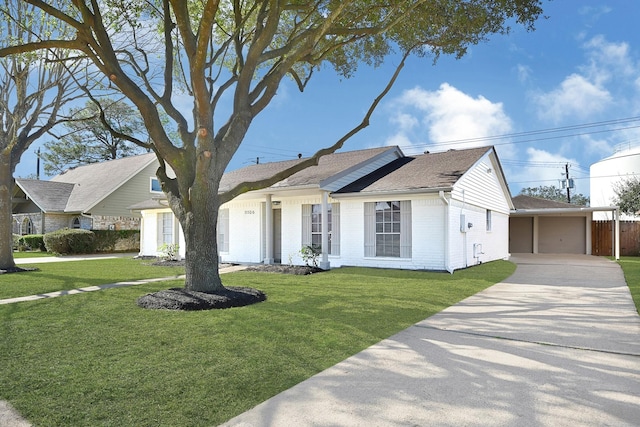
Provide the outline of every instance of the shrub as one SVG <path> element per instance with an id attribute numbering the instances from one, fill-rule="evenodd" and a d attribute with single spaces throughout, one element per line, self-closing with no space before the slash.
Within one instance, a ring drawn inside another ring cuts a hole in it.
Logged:
<path id="1" fill-rule="evenodd" d="M 13 250 L 18 250 L 19 244 L 19 240 L 22 236 L 17 234 L 13 234 L 12 237 L 13 237 L 12 242 L 12 246 Z"/>
<path id="2" fill-rule="evenodd" d="M 303 246 L 300 252 L 302 258 L 307 266 L 318 267 L 318 258 L 321 254 L 321 250 L 320 246 L 311 244 L 313 245 L 307 245 Z"/>
<path id="3" fill-rule="evenodd" d="M 72 229 L 64 228 L 44 235 L 44 240 L 45 246 L 48 251 L 53 253 L 64 254 L 95 253 L 95 235 L 92 231 L 80 229 Z"/>
<path id="4" fill-rule="evenodd" d="M 158 249 L 161 253 L 161 258 L 166 261 L 174 261 L 178 260 L 179 256 L 179 244 L 169 244 L 165 243 Z"/>
<path id="5" fill-rule="evenodd" d="M 96 252 L 138 252 L 140 248 L 140 234 L 139 230 L 92 230 L 96 237 Z"/>
<path id="6" fill-rule="evenodd" d="M 44 235 L 40 234 L 34 234 L 28 235 L 20 236 L 18 240 L 18 249 L 20 250 L 47 251 L 44 243 Z"/>

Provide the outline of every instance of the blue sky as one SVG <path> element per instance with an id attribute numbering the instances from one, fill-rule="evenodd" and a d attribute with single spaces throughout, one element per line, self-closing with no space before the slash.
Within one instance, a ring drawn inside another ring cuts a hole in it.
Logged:
<path id="1" fill-rule="evenodd" d="M 430 58 L 412 58 L 403 71 L 397 83 L 378 108 L 369 127 L 347 142 L 342 151 L 398 144 L 406 154 L 489 145 L 495 145 L 513 196 L 523 187 L 558 186 L 568 162 L 570 176 L 576 181 L 575 193 L 589 194 L 589 165 L 612 154 L 617 144 L 640 144 L 640 37 L 636 34 L 640 19 L 640 4 L 632 0 L 557 0 L 544 4 L 548 19 L 538 20 L 536 32 L 529 33 L 517 26 L 509 36 L 495 36 L 487 43 L 471 47 L 464 58 L 441 57 L 434 66 Z M 230 166 L 234 170 L 258 160 L 262 163 L 296 158 L 298 153 L 308 156 L 318 149 L 329 145 L 360 122 L 371 101 L 385 85 L 398 62 L 393 56 L 380 68 L 361 67 L 352 79 L 341 79 L 328 67 L 320 71 L 301 94 L 292 82 L 285 80 L 271 105 L 257 118 Z M 35 173 L 34 146 L 24 157 L 16 172 L 17 177 Z"/>

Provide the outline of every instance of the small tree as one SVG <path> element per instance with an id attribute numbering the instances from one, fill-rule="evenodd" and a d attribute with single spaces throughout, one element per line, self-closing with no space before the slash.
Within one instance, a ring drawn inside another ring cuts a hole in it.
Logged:
<path id="1" fill-rule="evenodd" d="M 564 191 L 554 186 L 540 186 L 538 187 L 528 187 L 521 190 L 519 194 L 534 197 L 567 203 L 567 196 Z M 572 194 L 570 203 L 581 206 L 588 206 L 590 201 L 588 197 L 578 193 L 579 194 Z"/>
<path id="2" fill-rule="evenodd" d="M 68 65 L 65 61 L 69 53 L 64 47 L 52 47 L 42 50 L 11 54 L 0 59 L 0 269 L 9 270 L 15 269 L 12 248 L 12 200 L 14 184 L 13 173 L 23 154 L 33 142 L 47 133 L 57 124 L 68 119 L 60 115 L 62 108 L 82 95 L 75 83 L 73 75 L 77 78 L 89 76 L 81 60 Z M 4 2 L 0 7 L 0 32 L 3 43 L 39 43 L 45 35 L 53 33 L 64 34 L 59 25 L 45 17 L 39 9 L 24 2 Z"/>
<path id="3" fill-rule="evenodd" d="M 111 132 L 108 128 L 104 126 L 99 105 L 92 101 L 88 101 L 84 107 L 72 109 L 70 115 L 75 119 L 64 124 L 65 133 L 44 144 L 45 151 L 39 156 L 43 159 L 45 173 L 52 175 L 73 167 L 139 154 L 144 151 L 141 147 L 118 135 L 137 135 L 146 134 L 146 130 L 137 110 L 122 101 L 114 101 L 110 99 L 103 99 L 100 103 L 104 109 L 104 119 L 112 130 L 116 130 L 117 134 Z"/>
<path id="4" fill-rule="evenodd" d="M 618 182 L 614 186 L 614 192 L 616 196 L 614 203 L 619 206 L 622 213 L 635 216 L 640 215 L 640 177 L 634 176 Z"/>

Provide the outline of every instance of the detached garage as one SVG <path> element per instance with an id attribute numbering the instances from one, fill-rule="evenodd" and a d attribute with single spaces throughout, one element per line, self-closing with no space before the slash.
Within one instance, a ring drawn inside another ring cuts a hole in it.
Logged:
<path id="1" fill-rule="evenodd" d="M 594 211 L 613 211 L 614 217 L 618 217 L 616 207 L 604 207 L 596 208 L 586 207 L 521 195 L 512 198 L 515 210 L 511 211 L 509 227 L 509 253 L 530 253 L 591 254 L 591 224 Z"/>

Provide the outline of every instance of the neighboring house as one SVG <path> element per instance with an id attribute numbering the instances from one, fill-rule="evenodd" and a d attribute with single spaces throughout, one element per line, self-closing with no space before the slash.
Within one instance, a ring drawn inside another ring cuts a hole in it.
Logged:
<path id="1" fill-rule="evenodd" d="M 592 207 L 580 206 L 572 204 L 527 196 L 521 195 L 512 198 L 515 209 L 511 212 L 509 222 L 509 253 L 551 253 L 592 254 L 592 221 L 595 213 L 607 213 L 613 218 L 617 218 L 617 210 L 616 206 Z M 616 253 L 619 254 L 619 246 Z M 619 233 L 617 237 L 619 242 Z"/>
<path id="2" fill-rule="evenodd" d="M 268 188 L 243 194 L 221 207 L 218 226 L 220 259 L 224 262 L 303 264 L 300 251 L 303 246 L 314 244 L 322 247 L 321 267 L 358 266 L 451 271 L 484 262 L 508 258 L 508 226 L 509 212 L 513 207 L 509 191 L 497 155 L 492 147 L 458 150 L 406 157 L 397 146 L 373 149 L 338 153 L 322 157 L 318 165 L 304 170 Z M 141 255 L 157 255 L 162 244 L 180 244 L 180 253 L 184 255 L 184 236 L 171 211 L 163 200 L 151 200 L 131 207 L 142 214 L 141 241 Z M 243 181 L 262 179 L 301 160 L 251 165 L 225 174 L 219 187 L 223 191 Z"/>
<path id="3" fill-rule="evenodd" d="M 158 165 L 155 154 L 151 153 L 77 167 L 64 172 L 48 181 L 24 179 L 17 179 L 14 189 L 13 203 L 14 234 L 41 234 L 63 228 L 104 229 L 140 229 L 140 214 L 131 212 L 128 206 L 162 193 L 155 175 Z"/>
<path id="4" fill-rule="evenodd" d="M 617 197 L 615 193 L 615 187 L 631 177 L 640 178 L 640 142 L 636 141 L 620 144 L 615 147 L 614 154 L 591 165 L 590 170 L 590 198 L 592 206 L 606 206 L 616 204 Z M 606 212 L 594 212 L 594 220 L 610 220 L 614 218 L 610 213 Z M 620 219 L 634 221 L 640 221 L 640 215 L 631 216 L 631 215 L 622 214 Z"/>

